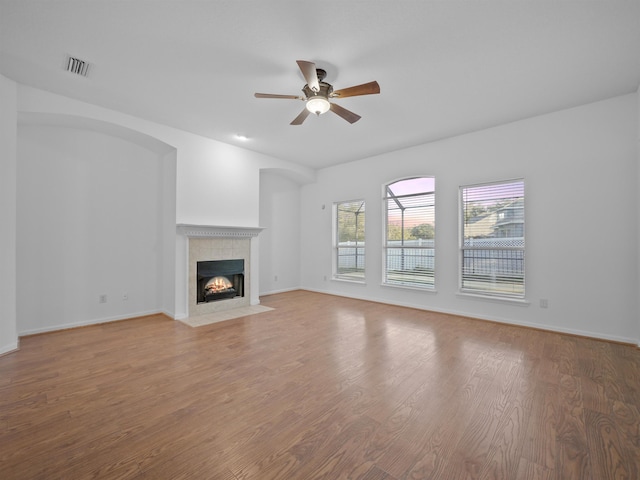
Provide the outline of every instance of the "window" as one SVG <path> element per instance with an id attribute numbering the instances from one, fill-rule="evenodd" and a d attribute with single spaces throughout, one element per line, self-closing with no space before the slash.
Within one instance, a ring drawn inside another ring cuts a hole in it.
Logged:
<path id="1" fill-rule="evenodd" d="M 435 235 L 435 179 L 431 177 L 419 177 L 400 180 L 385 186 L 385 194 L 384 199 L 386 219 L 386 228 L 384 246 L 384 265 L 383 284 L 396 285 L 429 289 L 433 289 L 435 285 L 434 265 L 435 251 L 434 239 Z"/>
<path id="2" fill-rule="evenodd" d="M 363 281 L 365 277 L 365 204 L 363 200 L 344 202 L 335 204 L 336 220 L 335 277 L 350 280 Z"/>
<path id="3" fill-rule="evenodd" d="M 461 221 L 461 268 L 460 287 L 462 292 L 505 297 L 524 298 L 525 292 L 524 183 L 521 179 L 497 183 L 460 187 Z"/>

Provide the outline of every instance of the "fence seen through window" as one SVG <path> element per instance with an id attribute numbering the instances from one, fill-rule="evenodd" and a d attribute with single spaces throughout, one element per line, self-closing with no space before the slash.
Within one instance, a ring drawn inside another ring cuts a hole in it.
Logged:
<path id="1" fill-rule="evenodd" d="M 350 279 L 360 281 L 364 280 L 365 276 L 365 202 L 362 200 L 337 203 L 335 207 L 336 217 L 336 258 L 335 277 L 345 279 Z"/>
<path id="2" fill-rule="evenodd" d="M 497 296 L 523 298 L 525 293 L 524 180 L 516 180 L 504 182 L 461 187 L 462 226 L 460 287 L 463 292 Z"/>

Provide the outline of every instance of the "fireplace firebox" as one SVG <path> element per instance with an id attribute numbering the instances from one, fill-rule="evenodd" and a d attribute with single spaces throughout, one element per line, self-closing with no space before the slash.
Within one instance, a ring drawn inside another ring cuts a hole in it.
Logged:
<path id="1" fill-rule="evenodd" d="M 225 260 L 201 261 L 197 262 L 197 302 L 202 303 L 244 296 L 244 259 L 231 259 Z"/>

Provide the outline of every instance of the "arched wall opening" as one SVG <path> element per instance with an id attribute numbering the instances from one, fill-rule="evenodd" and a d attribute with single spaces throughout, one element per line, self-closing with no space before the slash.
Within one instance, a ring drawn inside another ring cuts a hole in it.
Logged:
<path id="1" fill-rule="evenodd" d="M 150 136 L 116 124 L 72 115 L 45 113 L 19 112 L 18 117 L 17 142 L 17 328 L 20 335 L 163 312 L 172 316 L 175 308 L 175 235 L 176 213 L 176 148 Z"/>

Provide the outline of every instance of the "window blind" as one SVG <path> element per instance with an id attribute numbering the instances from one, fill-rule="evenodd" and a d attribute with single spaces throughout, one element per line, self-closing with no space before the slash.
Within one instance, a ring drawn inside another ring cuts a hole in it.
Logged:
<path id="1" fill-rule="evenodd" d="M 461 187 L 461 210 L 462 222 L 460 287 L 462 291 L 479 294 L 523 298 L 525 293 L 525 249 L 524 180 L 515 180 L 488 184 Z"/>

